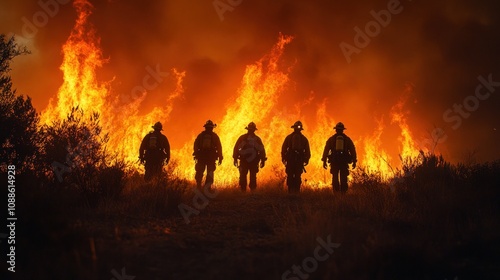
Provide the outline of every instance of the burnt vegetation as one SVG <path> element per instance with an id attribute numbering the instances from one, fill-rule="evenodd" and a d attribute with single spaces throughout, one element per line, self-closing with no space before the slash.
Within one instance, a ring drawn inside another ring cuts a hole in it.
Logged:
<path id="1" fill-rule="evenodd" d="M 389 181 L 376 174 L 367 174 L 361 166 L 353 172 L 349 193 L 345 195 L 333 194 L 330 188 L 305 187 L 299 195 L 289 195 L 283 187 L 283 174 L 276 166 L 276 178 L 260 185 L 254 193 L 242 193 L 236 185 L 225 186 L 186 224 L 178 209 L 179 204 L 193 205 L 194 184 L 176 176 L 175 158 L 168 165 L 165 177 L 146 184 L 141 174 L 131 168 L 106 148 L 107 135 L 103 135 L 99 122 L 99 115 L 74 108 L 64 121 L 42 126 L 29 97 L 17 96 L 8 75 L 10 60 L 26 52 L 2 35 L 0 42 L 2 48 L 0 90 L 1 141 L 2 149 L 0 155 L 3 172 L 9 163 L 17 166 L 17 196 L 20 226 L 17 230 L 18 250 L 18 279 L 111 279 L 125 267 L 126 273 L 140 279 L 278 279 L 294 265 L 302 266 L 304 258 L 313 256 L 318 237 L 325 239 L 328 235 L 339 247 L 307 275 L 309 279 L 498 279 L 500 275 L 500 203 L 500 161 L 484 163 L 452 164 L 439 155 L 421 153 L 419 158 L 405 161 Z M 302 279 L 291 273 L 288 279 Z M 6 263 L 2 262 L 2 271 L 6 271 Z"/>

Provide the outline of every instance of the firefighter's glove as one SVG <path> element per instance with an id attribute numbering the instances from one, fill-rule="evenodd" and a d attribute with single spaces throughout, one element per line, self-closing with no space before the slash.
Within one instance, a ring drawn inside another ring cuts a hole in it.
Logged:
<path id="1" fill-rule="evenodd" d="M 328 168 L 327 163 L 326 161 L 323 161 L 323 168 L 326 169 Z"/>
<path id="2" fill-rule="evenodd" d="M 261 160 L 260 164 L 260 168 L 263 168 L 265 165 L 265 160 Z"/>
<path id="3" fill-rule="evenodd" d="M 236 159 L 234 159 L 233 163 L 235 167 L 239 167 L 238 164 L 238 160 Z"/>
<path id="4" fill-rule="evenodd" d="M 356 161 L 355 160 L 352 164 L 352 169 L 355 169 L 356 165 Z"/>

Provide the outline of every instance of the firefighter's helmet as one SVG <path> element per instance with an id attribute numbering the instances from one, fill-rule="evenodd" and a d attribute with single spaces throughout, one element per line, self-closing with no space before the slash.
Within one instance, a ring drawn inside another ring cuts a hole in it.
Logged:
<path id="1" fill-rule="evenodd" d="M 208 128 L 215 128 L 217 125 L 212 122 L 211 120 L 207 120 L 207 121 L 203 126 L 203 127 Z"/>
<path id="2" fill-rule="evenodd" d="M 344 130 L 346 129 L 343 123 L 341 122 L 339 122 L 339 124 L 338 122 L 334 128 L 336 130 Z"/>
<path id="3" fill-rule="evenodd" d="M 257 130 L 256 124 L 254 122 L 250 122 L 245 129 L 254 131 Z"/>
<path id="4" fill-rule="evenodd" d="M 298 121 L 294 123 L 291 127 L 292 128 L 296 129 L 303 130 L 303 126 L 301 121 Z"/>
<path id="5" fill-rule="evenodd" d="M 157 122 L 151 127 L 155 130 L 161 130 L 159 131 L 163 130 L 162 128 L 162 124 L 159 122 Z"/>

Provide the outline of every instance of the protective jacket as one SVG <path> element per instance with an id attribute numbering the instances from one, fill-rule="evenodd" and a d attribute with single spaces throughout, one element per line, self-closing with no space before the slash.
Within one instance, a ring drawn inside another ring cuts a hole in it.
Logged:
<path id="1" fill-rule="evenodd" d="M 327 161 L 331 163 L 347 164 L 357 162 L 357 156 L 355 147 L 353 142 L 348 136 L 343 133 L 336 133 L 327 140 L 322 157 L 322 161 Z"/>
<path id="2" fill-rule="evenodd" d="M 282 161 L 289 162 L 287 163 L 293 162 L 308 163 L 311 156 L 309 143 L 307 138 L 299 131 L 295 131 L 287 136 L 284 141 L 281 152 Z"/>
<path id="3" fill-rule="evenodd" d="M 166 159 L 167 163 L 170 158 L 170 145 L 167 137 L 158 131 L 154 131 L 147 134 L 143 139 L 140 146 L 139 154 L 139 158 L 147 161 L 151 160 L 158 161 L 162 161 Z"/>
<path id="4" fill-rule="evenodd" d="M 223 159 L 222 148 L 221 142 L 219 136 L 215 132 L 206 130 L 200 133 L 195 140 L 193 150 L 194 150 L 193 155 L 196 159 L 200 159 L 210 161 L 216 161 L 218 158 L 220 161 Z"/>
<path id="5" fill-rule="evenodd" d="M 237 141 L 234 147 L 233 152 L 233 159 L 238 159 L 245 162 L 249 163 L 254 162 L 265 161 L 267 160 L 266 155 L 265 149 L 261 138 L 256 135 L 252 133 L 248 133 L 240 136 Z"/>

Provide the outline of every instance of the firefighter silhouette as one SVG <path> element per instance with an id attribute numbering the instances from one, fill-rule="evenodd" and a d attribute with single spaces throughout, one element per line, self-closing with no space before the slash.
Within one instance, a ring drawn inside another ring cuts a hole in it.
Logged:
<path id="1" fill-rule="evenodd" d="M 234 165 L 239 168 L 239 184 L 242 191 L 246 191 L 247 183 L 247 175 L 250 173 L 249 187 L 251 191 L 256 189 L 256 176 L 259 170 L 259 165 L 262 169 L 265 165 L 265 161 L 267 160 L 264 146 L 260 137 L 259 137 L 254 133 L 257 129 L 255 122 L 250 122 L 246 128 L 248 132 L 240 136 L 235 144 L 233 151 L 233 155 Z"/>
<path id="2" fill-rule="evenodd" d="M 219 166 L 222 162 L 223 158 L 221 142 L 219 136 L 212 130 L 217 126 L 209 119 L 204 125 L 205 130 L 198 135 L 194 143 L 194 150 L 193 154 L 195 161 L 195 172 L 196 170 L 195 178 L 198 188 L 202 188 L 202 181 L 205 168 L 207 172 L 204 186 L 210 190 L 214 180 L 214 172 L 216 169 L 216 161 L 218 160 Z"/>
<path id="3" fill-rule="evenodd" d="M 353 141 L 346 135 L 342 132 L 346 129 L 341 121 L 334 128 L 337 132 L 327 140 L 324 150 L 322 158 L 324 168 L 327 169 L 327 163 L 330 163 L 330 172 L 332 175 L 332 184 L 333 190 L 343 193 L 347 192 L 348 187 L 347 178 L 349 174 L 349 164 L 352 164 L 353 170 L 356 166 L 357 158 L 355 147 Z"/>
<path id="4" fill-rule="evenodd" d="M 144 179 L 149 182 L 152 179 L 161 175 L 163 164 L 168 164 L 170 157 L 170 145 L 168 140 L 166 136 L 161 133 L 162 129 L 163 130 L 161 122 L 157 122 L 151 127 L 155 130 L 146 135 L 143 139 L 140 146 L 139 153 L 139 159 L 141 163 L 145 164 L 145 174 Z"/>
<path id="5" fill-rule="evenodd" d="M 284 141 L 281 152 L 282 161 L 286 166 L 285 170 L 287 175 L 286 183 L 287 183 L 289 193 L 299 193 L 301 184 L 301 174 L 305 172 L 305 168 L 308 164 L 311 156 L 309 143 L 307 138 L 302 134 L 303 126 L 301 122 L 297 121 L 290 128 L 294 128 L 294 132 L 287 136 Z"/>

